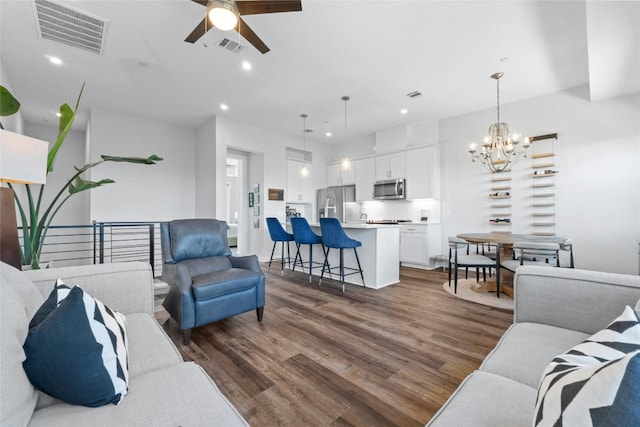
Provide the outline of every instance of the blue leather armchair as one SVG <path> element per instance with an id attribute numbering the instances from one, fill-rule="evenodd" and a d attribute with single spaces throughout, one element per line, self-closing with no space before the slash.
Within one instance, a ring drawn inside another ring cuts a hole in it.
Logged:
<path id="1" fill-rule="evenodd" d="M 171 286 L 163 305 L 183 331 L 185 344 L 189 344 L 191 328 L 207 324 L 255 309 L 257 313 L 258 321 L 262 321 L 265 298 L 265 277 L 260 267 L 257 256 L 231 256 L 227 238 L 227 225 L 225 221 L 210 219 L 183 219 L 160 224 L 163 263 L 162 280 Z"/>

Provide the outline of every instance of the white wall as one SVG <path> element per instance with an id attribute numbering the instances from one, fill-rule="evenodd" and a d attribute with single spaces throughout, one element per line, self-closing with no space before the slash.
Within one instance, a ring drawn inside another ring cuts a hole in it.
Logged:
<path id="1" fill-rule="evenodd" d="M 525 135 L 537 135 L 558 132 L 558 139 L 555 143 L 555 169 L 559 170 L 555 183 L 555 205 L 556 235 L 573 238 L 576 268 L 634 274 L 638 273 L 638 242 L 640 231 L 640 93 L 596 102 L 588 102 L 588 87 L 581 87 L 506 105 L 501 110 L 504 121 Z M 495 119 L 495 109 L 489 109 L 440 121 L 439 131 L 442 150 L 442 210 L 443 238 L 463 232 L 488 232 L 490 175 L 478 164 L 473 164 L 467 151 L 469 143 L 485 134 L 488 127 Z M 529 224 L 531 220 L 526 214 L 530 209 L 530 200 L 513 198 L 514 223 L 511 232 L 530 232 Z M 518 186 L 518 179 L 530 184 L 529 174 L 522 171 L 531 160 L 521 159 L 513 172 L 514 185 Z M 514 186 L 514 196 L 517 191 L 528 191 Z"/>
<path id="2" fill-rule="evenodd" d="M 195 171 L 196 167 L 195 146 L 196 137 L 195 130 L 181 127 L 149 119 L 116 113 L 93 108 L 90 119 L 90 159 L 97 162 L 102 154 L 131 157 L 146 157 L 155 154 L 165 159 L 156 165 L 143 165 L 107 162 L 92 169 L 91 180 L 110 178 L 117 182 L 91 191 L 90 214 L 91 220 L 102 221 L 158 221 L 194 217 L 195 213 Z"/>
<path id="3" fill-rule="evenodd" d="M 195 182 L 195 215 L 199 218 L 216 218 L 216 181 L 218 165 L 216 158 L 216 118 L 214 117 L 198 128 L 196 131 Z M 223 170 L 226 170 L 226 162 Z"/>

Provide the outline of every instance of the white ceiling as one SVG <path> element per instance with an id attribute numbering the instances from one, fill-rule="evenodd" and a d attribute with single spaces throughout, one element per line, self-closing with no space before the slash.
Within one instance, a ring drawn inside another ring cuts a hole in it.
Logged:
<path id="1" fill-rule="evenodd" d="M 286 135 L 301 136 L 301 113 L 308 113 L 307 126 L 315 131 L 308 138 L 336 144 L 344 140 L 344 95 L 352 96 L 348 104 L 348 139 L 409 122 L 428 122 L 495 106 L 495 83 L 489 76 L 498 70 L 506 73 L 501 82 L 501 100 L 503 104 L 586 84 L 597 89 L 596 99 L 640 91 L 639 55 L 640 2 L 530 1 L 360 1 L 302 0 L 303 12 L 245 16 L 245 20 L 272 50 L 263 56 L 234 32 L 211 31 L 194 45 L 182 41 L 204 16 L 205 8 L 189 0 L 76 0 L 61 3 L 109 21 L 104 54 L 98 55 L 37 37 L 33 7 L 29 0 L 0 0 L 0 41 L 2 65 L 27 121 L 57 123 L 53 113 L 63 101 L 72 105 L 83 82 L 87 82 L 77 124 L 85 124 L 91 107 L 151 118 L 190 127 L 197 127 L 216 114 Z M 247 46 L 241 54 L 232 54 L 215 45 L 226 36 Z M 44 55 L 59 56 L 65 63 L 61 66 L 51 65 Z M 251 61 L 253 68 L 249 73 L 240 68 L 243 60 Z M 417 89 L 424 95 L 412 100 L 405 95 Z M 603 62 L 612 60 L 625 63 L 603 68 Z M 219 103 L 229 104 L 229 111 L 220 111 Z M 326 129 L 335 132 L 330 140 L 324 136 Z M 508 122 L 508 108 L 502 114 Z M 401 116 L 402 107 L 410 111 Z"/>

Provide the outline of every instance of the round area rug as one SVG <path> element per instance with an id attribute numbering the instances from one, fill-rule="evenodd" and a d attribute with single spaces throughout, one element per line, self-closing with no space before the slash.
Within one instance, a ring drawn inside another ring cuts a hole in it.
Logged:
<path id="1" fill-rule="evenodd" d="M 451 288 L 446 280 L 443 284 L 443 289 L 448 293 L 459 298 L 469 301 L 497 308 L 509 310 L 513 310 L 514 307 L 512 298 L 505 294 L 501 293 L 500 298 L 497 298 L 495 292 L 477 292 L 473 289 L 478 288 L 475 279 L 458 279 L 458 285 L 457 294 L 454 294 L 454 290 L 453 279 L 451 282 Z"/>

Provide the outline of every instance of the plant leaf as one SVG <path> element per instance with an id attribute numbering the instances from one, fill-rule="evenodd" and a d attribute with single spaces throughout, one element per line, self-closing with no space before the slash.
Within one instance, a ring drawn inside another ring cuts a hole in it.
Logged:
<path id="1" fill-rule="evenodd" d="M 115 181 L 111 179 L 104 179 L 96 182 L 92 181 L 86 181 L 79 177 L 77 177 L 74 183 L 69 185 L 69 193 L 72 195 L 78 193 L 82 191 L 88 190 L 99 187 L 106 184 L 114 183 Z"/>
<path id="2" fill-rule="evenodd" d="M 0 85 L 0 116 L 8 116 L 16 113 L 20 109 L 20 104 L 13 96 L 5 87 Z"/>
<path id="3" fill-rule="evenodd" d="M 164 159 L 154 154 L 146 158 L 136 157 L 121 157 L 105 155 L 101 155 L 101 158 L 105 161 L 120 162 L 124 162 L 140 164 L 152 165 L 159 161 Z"/>
<path id="4" fill-rule="evenodd" d="M 65 103 L 60 108 L 60 113 L 61 113 L 59 125 L 59 133 L 55 143 L 48 154 L 47 165 L 47 174 L 53 170 L 53 164 L 56 156 L 66 136 L 71 129 L 73 122 L 84 88 L 85 84 L 83 83 L 76 102 L 75 110 L 73 110 Z"/>

